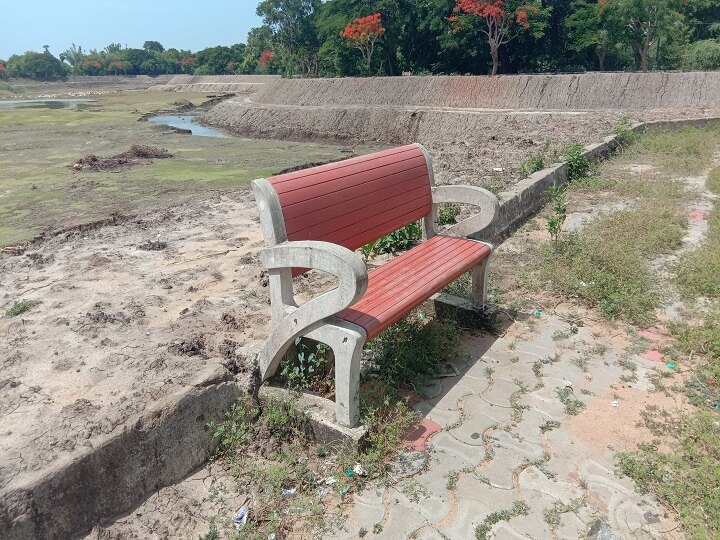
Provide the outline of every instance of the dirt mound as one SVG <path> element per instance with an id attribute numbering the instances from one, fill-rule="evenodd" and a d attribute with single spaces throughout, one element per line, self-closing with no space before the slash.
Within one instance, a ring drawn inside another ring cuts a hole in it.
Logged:
<path id="1" fill-rule="evenodd" d="M 156 147 L 143 145 L 133 145 L 130 150 L 110 157 L 101 157 L 91 154 L 89 154 L 75 162 L 71 167 L 77 171 L 113 171 L 156 158 L 161 159 L 168 158 L 172 158 L 172 154 L 168 153 L 167 149 L 160 149 Z"/>
<path id="2" fill-rule="evenodd" d="M 720 72 L 707 72 L 671 73 L 656 72 L 652 73 L 596 73 L 557 75 L 467 76 L 393 77 L 375 78 L 303 79 L 277 79 L 259 89 L 252 101 L 257 104 L 324 107 L 329 106 L 365 106 L 416 107 L 569 110 L 606 110 L 693 107 L 720 107 Z"/>

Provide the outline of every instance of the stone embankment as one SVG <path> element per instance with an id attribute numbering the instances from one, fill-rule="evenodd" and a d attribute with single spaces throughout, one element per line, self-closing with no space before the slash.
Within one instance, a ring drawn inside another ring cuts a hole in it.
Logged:
<path id="1" fill-rule="evenodd" d="M 157 84 L 149 88 L 150 90 L 163 91 L 186 92 L 230 92 L 238 94 L 253 94 L 269 82 L 273 82 L 279 80 L 279 76 L 269 75 L 244 75 L 210 76 L 176 75 L 161 84 Z"/>

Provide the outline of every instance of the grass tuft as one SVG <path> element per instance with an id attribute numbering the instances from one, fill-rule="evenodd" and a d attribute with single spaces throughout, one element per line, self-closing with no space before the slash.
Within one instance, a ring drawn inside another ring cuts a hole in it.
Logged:
<path id="1" fill-rule="evenodd" d="M 417 390 L 425 386 L 431 377 L 437 374 L 440 364 L 455 357 L 459 341 L 459 331 L 457 326 L 452 320 L 428 319 L 417 309 L 367 344 L 367 348 L 373 352 L 373 369 L 372 376 L 393 386 L 411 386 Z"/>
<path id="2" fill-rule="evenodd" d="M 12 306 L 5 311 L 5 317 L 10 318 L 18 316 L 24 314 L 32 308 L 34 304 L 32 301 L 26 300 L 19 301 L 15 301 Z"/>
<path id="3" fill-rule="evenodd" d="M 672 440 L 672 444 L 660 447 L 656 444 L 641 444 L 637 451 L 620 454 L 619 465 L 621 472 L 633 479 L 641 490 L 651 492 L 677 510 L 687 538 L 693 540 L 720 538 L 720 475 L 717 470 L 720 459 L 720 429 L 716 426 L 720 416 L 710 410 L 676 417 L 651 411 L 645 415 L 645 423 L 657 435 Z"/>

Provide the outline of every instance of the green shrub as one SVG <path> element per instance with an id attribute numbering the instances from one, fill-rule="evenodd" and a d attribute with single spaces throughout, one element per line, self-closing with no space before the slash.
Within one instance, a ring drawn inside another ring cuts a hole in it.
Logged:
<path id="1" fill-rule="evenodd" d="M 441 205 L 438 211 L 436 223 L 440 226 L 455 224 L 457 216 L 460 214 L 461 210 L 459 205 L 455 204 L 448 204 L 446 205 Z"/>
<path id="2" fill-rule="evenodd" d="M 574 180 L 587 176 L 590 168 L 590 162 L 584 154 L 584 148 L 582 144 L 577 141 L 571 141 L 565 148 L 562 153 L 562 156 L 568 167 L 568 181 L 572 182 Z"/>
<path id="3" fill-rule="evenodd" d="M 713 39 L 707 40 L 702 40 L 691 43 L 685 46 L 682 62 L 683 69 L 690 70 L 706 71 L 720 69 L 720 41 Z"/>
<path id="4" fill-rule="evenodd" d="M 626 116 L 621 119 L 619 124 L 614 128 L 614 134 L 617 142 L 622 146 L 626 146 L 630 144 L 636 140 L 638 136 L 636 132 L 631 129 L 630 123 L 630 119 Z"/>
<path id="5" fill-rule="evenodd" d="M 414 311 L 370 342 L 367 347 L 373 352 L 373 363 L 375 370 L 375 375 L 390 385 L 411 385 L 417 389 L 426 384 L 430 377 L 437 374 L 440 364 L 456 355 L 459 342 L 459 334 L 457 326 L 453 321 L 436 319 L 428 320 L 418 311 Z"/>
<path id="6" fill-rule="evenodd" d="M 553 240 L 557 243 L 561 231 L 567 216 L 567 206 L 565 194 L 565 188 L 554 186 L 547 190 L 548 195 L 552 204 L 551 209 L 552 213 L 547 222 L 547 228 Z"/>
<path id="7" fill-rule="evenodd" d="M 381 238 L 372 244 L 372 252 L 376 254 L 392 253 L 392 254 L 409 249 L 418 243 L 421 238 L 421 233 L 420 222 L 414 222 Z"/>

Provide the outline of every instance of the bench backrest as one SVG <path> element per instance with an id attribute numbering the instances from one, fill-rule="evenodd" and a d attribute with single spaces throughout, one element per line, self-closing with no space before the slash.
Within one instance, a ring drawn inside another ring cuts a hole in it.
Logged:
<path id="1" fill-rule="evenodd" d="M 412 144 L 363 156 L 275 176 L 264 181 L 255 181 L 253 186 L 261 209 L 261 217 L 267 242 L 272 245 L 287 240 L 314 240 L 331 242 L 354 250 L 404 226 L 429 215 L 432 209 L 432 163 L 426 151 L 420 144 Z M 272 238 L 268 238 L 268 228 L 272 229 Z M 273 192 L 269 192 L 268 183 Z"/>

